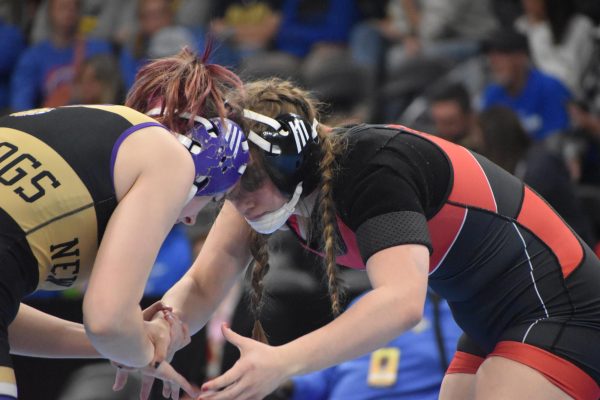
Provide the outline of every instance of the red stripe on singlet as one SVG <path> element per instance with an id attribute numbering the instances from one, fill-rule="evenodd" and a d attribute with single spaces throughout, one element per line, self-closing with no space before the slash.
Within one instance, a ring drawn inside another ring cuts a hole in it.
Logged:
<path id="1" fill-rule="evenodd" d="M 575 235 L 566 224 L 547 203 L 528 187 L 525 186 L 522 207 L 518 216 L 517 221 L 548 245 L 557 258 L 562 269 L 563 275 L 566 279 L 582 261 L 584 256 L 583 248 Z"/>
<path id="2" fill-rule="evenodd" d="M 429 269 L 429 273 L 433 273 L 443 261 L 460 232 L 467 212 L 467 208 L 446 204 L 434 217 L 427 222 L 433 249 L 433 252 L 430 257 Z"/>
<path id="3" fill-rule="evenodd" d="M 466 352 L 456 351 L 452 360 L 445 374 L 465 373 L 463 374 L 476 374 L 479 367 L 485 360 L 483 357 L 477 356 Z"/>
<path id="4" fill-rule="evenodd" d="M 336 257 L 336 263 L 354 269 L 365 269 L 366 267 L 362 259 L 354 232 L 337 216 L 338 230 L 346 248 L 346 254 Z M 300 238 L 302 238 L 298 225 L 297 218 L 294 214 L 287 221 L 288 225 L 296 234 Z M 302 239 L 301 243 L 304 248 L 322 257 L 325 255 L 312 249 L 306 244 L 304 239 Z"/>
<path id="5" fill-rule="evenodd" d="M 440 138 L 399 125 L 390 125 L 390 127 L 396 128 L 424 138 L 438 146 L 447 156 L 451 164 L 453 173 L 453 186 L 447 200 L 461 205 L 462 207 L 446 203 L 438 213 L 428 221 L 428 225 L 434 251 L 430 258 L 430 273 L 433 273 L 444 259 L 460 232 L 468 207 L 474 207 L 497 213 L 497 206 L 491 186 L 481 166 L 470 152 L 465 148 Z"/>
<path id="6" fill-rule="evenodd" d="M 531 367 L 541 373 L 554 384 L 576 400 L 597 400 L 600 396 L 600 386 L 587 374 L 576 365 L 554 354 L 534 346 L 525 343 L 510 341 L 502 341 L 497 344 L 493 351 L 488 357 L 495 356 L 503 357 Z"/>
<path id="7" fill-rule="evenodd" d="M 422 137 L 436 144 L 447 156 L 451 163 L 453 171 L 453 187 L 448 200 L 465 205 L 479 208 L 494 212 L 497 212 L 497 207 L 491 186 L 482 168 L 470 151 L 463 147 L 447 141 L 438 137 L 421 132 L 399 125 L 390 125 L 390 127 L 397 128 Z"/>

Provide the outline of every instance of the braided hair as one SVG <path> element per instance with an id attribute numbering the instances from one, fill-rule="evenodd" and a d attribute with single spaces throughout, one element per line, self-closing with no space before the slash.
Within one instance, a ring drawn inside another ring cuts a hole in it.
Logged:
<path id="1" fill-rule="evenodd" d="M 322 231 L 322 247 L 325 253 L 324 262 L 333 316 L 339 315 L 341 311 L 341 299 L 342 295 L 338 277 L 336 261 L 336 209 L 333 199 L 333 181 L 337 164 L 336 160 L 344 147 L 344 140 L 338 135 L 329 135 L 318 128 L 321 157 L 319 165 L 320 179 L 319 186 L 318 209 Z M 284 80 L 276 78 L 245 84 L 243 98 L 238 100 L 247 109 L 272 117 L 285 113 L 296 113 L 310 121 L 318 118 L 318 105 L 316 100 L 307 92 Z M 251 252 L 254 258 L 251 280 L 251 306 L 255 321 L 252 338 L 266 342 L 266 336 L 259 319 L 264 287 L 263 280 L 269 270 L 267 244 L 267 236 L 253 232 L 251 240 Z M 265 171 L 261 161 L 264 156 L 261 150 L 251 144 L 250 148 L 252 160 L 246 172 L 241 179 L 241 185 L 244 190 L 250 191 L 258 189 L 268 176 Z M 246 122 L 247 128 L 260 132 L 261 128 L 256 122 Z"/>

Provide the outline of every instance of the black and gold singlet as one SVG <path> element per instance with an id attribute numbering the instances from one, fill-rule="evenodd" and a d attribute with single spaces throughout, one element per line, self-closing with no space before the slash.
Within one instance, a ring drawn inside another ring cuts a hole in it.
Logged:
<path id="1" fill-rule="evenodd" d="M 0 264 L 4 254 L 10 254 L 13 248 L 26 248 L 19 255 L 19 265 L 28 281 L 28 289 L 60 290 L 82 283 L 88 278 L 101 239 L 109 219 L 117 204 L 113 182 L 113 169 L 119 146 L 128 135 L 142 128 L 159 124 L 148 116 L 123 106 L 76 106 L 53 109 L 40 109 L 12 114 L 0 120 Z"/>

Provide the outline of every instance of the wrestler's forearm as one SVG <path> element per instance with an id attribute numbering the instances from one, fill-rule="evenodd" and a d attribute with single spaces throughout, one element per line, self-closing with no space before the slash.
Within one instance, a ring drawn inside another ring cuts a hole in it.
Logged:
<path id="1" fill-rule="evenodd" d="M 163 297 L 163 304 L 173 308 L 173 312 L 181 318 L 188 326 L 192 335 L 201 329 L 208 321 L 217 307 L 229 291 L 239 277 L 241 270 L 238 265 L 239 261 L 233 261 L 229 263 L 222 257 L 216 268 L 212 269 L 207 262 L 199 273 L 186 275 L 169 290 Z"/>
<path id="2" fill-rule="evenodd" d="M 85 333 L 83 325 L 78 323 L 61 319 L 39 311 L 25 304 L 21 304 L 18 314 L 9 327 L 9 341 L 11 349 L 11 353 L 21 355 L 51 358 L 101 358 L 100 354 L 94 348 Z"/>

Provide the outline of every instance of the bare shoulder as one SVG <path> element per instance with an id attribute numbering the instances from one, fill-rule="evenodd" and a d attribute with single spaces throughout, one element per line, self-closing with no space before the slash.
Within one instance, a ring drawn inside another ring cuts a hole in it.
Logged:
<path id="1" fill-rule="evenodd" d="M 169 179 L 182 180 L 192 184 L 194 175 L 194 166 L 192 158 L 185 147 L 181 145 L 174 135 L 162 127 L 150 126 L 139 130 L 132 134 L 124 140 L 118 151 L 114 167 L 114 180 L 117 197 L 122 197 L 142 174 L 146 176 L 151 175 L 159 179 Z"/>

